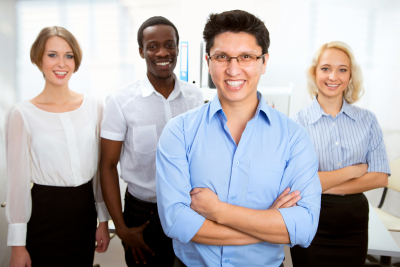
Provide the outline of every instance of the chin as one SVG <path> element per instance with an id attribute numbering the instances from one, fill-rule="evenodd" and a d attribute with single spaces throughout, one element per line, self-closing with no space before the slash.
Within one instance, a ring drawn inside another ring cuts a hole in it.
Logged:
<path id="1" fill-rule="evenodd" d="M 172 77 L 174 75 L 170 74 L 166 76 L 161 76 L 159 75 L 155 76 L 159 79 L 167 79 Z"/>

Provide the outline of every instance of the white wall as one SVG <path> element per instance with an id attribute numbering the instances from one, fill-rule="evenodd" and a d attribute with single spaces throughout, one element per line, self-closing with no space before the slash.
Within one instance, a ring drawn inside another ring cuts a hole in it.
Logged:
<path id="1" fill-rule="evenodd" d="M 17 93 L 15 89 L 16 65 L 15 61 L 16 55 L 15 12 L 14 1 L 0 1 L 0 52 L 0 80 L 0 137 L 0 204 L 6 201 L 6 183 L 5 156 L 4 133 L 3 124 L 4 126 L 5 113 L 16 101 L 17 97 Z M 5 209 L 0 207 L 0 266 L 8 266 L 10 254 L 10 248 L 6 246 L 7 230 L 7 224 L 5 218 Z"/>

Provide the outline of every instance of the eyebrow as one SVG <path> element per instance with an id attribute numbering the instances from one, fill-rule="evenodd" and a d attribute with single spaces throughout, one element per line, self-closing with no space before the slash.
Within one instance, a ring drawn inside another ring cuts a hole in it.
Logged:
<path id="1" fill-rule="evenodd" d="M 46 52 L 51 52 L 58 53 L 58 52 L 53 50 L 49 50 Z M 65 53 L 73 53 L 73 51 L 68 51 Z"/>
<path id="2" fill-rule="evenodd" d="M 340 67 L 349 67 L 347 65 L 343 64 L 341 65 L 338 66 Z M 329 64 L 325 64 L 321 65 L 321 67 L 324 66 L 332 66 Z"/>
<path id="3" fill-rule="evenodd" d="M 254 55 L 258 54 L 254 51 L 242 51 L 239 55 L 247 54 L 250 55 Z M 224 51 L 220 50 L 222 51 L 217 50 L 213 52 L 215 53 L 213 54 L 223 54 L 228 55 L 228 53 Z"/>
<path id="4" fill-rule="evenodd" d="M 145 44 L 154 43 L 159 43 L 159 41 L 157 40 L 151 40 L 149 41 Z M 164 40 L 164 42 L 170 42 L 171 41 L 176 42 L 176 40 L 172 39 L 166 39 L 168 40 Z"/>

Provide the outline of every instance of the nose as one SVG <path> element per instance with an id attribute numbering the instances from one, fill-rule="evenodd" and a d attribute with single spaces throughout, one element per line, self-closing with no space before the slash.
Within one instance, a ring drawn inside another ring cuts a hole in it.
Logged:
<path id="1" fill-rule="evenodd" d="M 60 68 L 64 68 L 65 66 L 65 61 L 64 57 L 61 56 L 57 58 L 60 59 L 58 61 L 58 65 Z"/>
<path id="2" fill-rule="evenodd" d="M 160 57 L 164 57 L 169 55 L 169 52 L 167 48 L 166 47 L 162 47 L 157 51 L 156 55 Z"/>
<path id="3" fill-rule="evenodd" d="M 237 59 L 238 58 L 231 58 L 231 59 L 228 64 L 228 69 L 227 67 L 226 73 L 233 77 L 238 76 L 242 71 L 242 70 Z"/>
<path id="4" fill-rule="evenodd" d="M 337 79 L 337 73 L 334 71 L 332 71 L 329 75 L 329 80 L 334 81 Z"/>

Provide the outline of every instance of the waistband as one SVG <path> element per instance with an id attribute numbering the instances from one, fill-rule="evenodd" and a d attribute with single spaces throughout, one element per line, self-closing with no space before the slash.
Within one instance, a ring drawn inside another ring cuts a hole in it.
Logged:
<path id="1" fill-rule="evenodd" d="M 68 190 L 81 189 L 87 187 L 92 187 L 92 179 L 87 182 L 78 186 L 64 186 L 48 185 L 44 185 L 36 183 L 33 184 L 33 187 L 47 189 L 61 190 L 60 191 L 64 190 Z"/>
<path id="2" fill-rule="evenodd" d="M 357 193 L 359 194 L 341 195 L 336 195 L 326 194 L 322 194 L 321 199 L 322 202 L 329 203 L 334 203 L 343 204 L 366 200 L 366 198 L 364 194 L 362 193 Z"/>
<path id="3" fill-rule="evenodd" d="M 135 197 L 126 190 L 125 197 L 125 201 L 127 201 L 131 203 L 134 203 L 141 206 L 142 207 L 148 209 L 157 209 L 157 203 L 148 202 L 137 198 Z"/>

